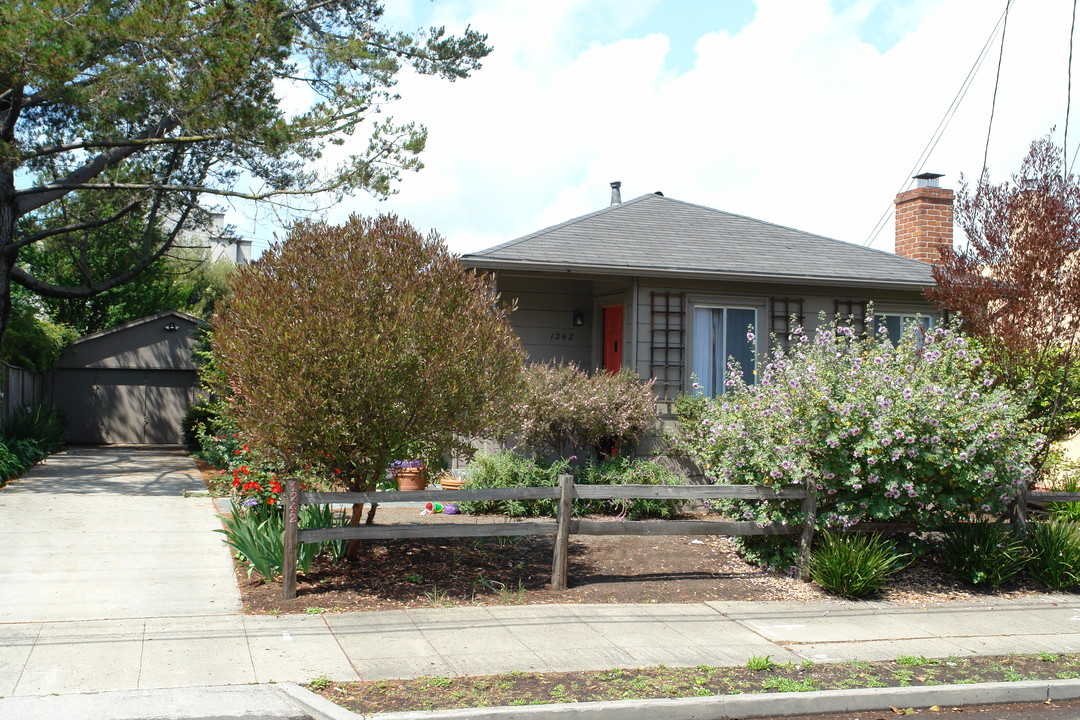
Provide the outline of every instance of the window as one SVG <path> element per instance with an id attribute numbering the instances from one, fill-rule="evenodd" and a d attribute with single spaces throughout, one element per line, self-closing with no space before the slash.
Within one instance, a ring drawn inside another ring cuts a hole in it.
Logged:
<path id="1" fill-rule="evenodd" d="M 915 325 L 919 327 L 920 346 L 922 334 L 934 327 L 934 318 L 928 315 L 892 313 L 881 313 L 874 318 L 878 327 L 884 325 L 887 329 L 887 333 L 891 342 L 896 345 L 911 326 Z"/>
<path id="2" fill-rule="evenodd" d="M 727 359 L 732 358 L 741 365 L 744 379 L 748 384 L 754 381 L 753 371 L 755 366 L 754 347 L 746 335 L 751 328 L 757 334 L 757 313 L 753 308 L 695 306 L 693 312 L 692 372 L 701 386 L 699 392 L 709 397 L 724 393 Z"/>

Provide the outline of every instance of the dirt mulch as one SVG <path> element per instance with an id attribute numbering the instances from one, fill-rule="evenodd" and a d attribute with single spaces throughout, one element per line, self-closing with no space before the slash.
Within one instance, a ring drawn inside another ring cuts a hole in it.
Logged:
<path id="1" fill-rule="evenodd" d="M 483 677 L 423 677 L 412 679 L 338 683 L 315 681 L 307 687 L 359 714 L 475 707 L 599 701 L 644 698 L 668 698 L 770 692 L 799 692 L 874 687 L 921 686 L 1079 677 L 1080 657 L 1044 654 L 1040 656 L 975 657 L 938 660 L 908 656 L 893 661 L 771 665 L 752 669 L 746 666 L 720 668 L 701 666 L 690 668 L 657 667 L 586 672 L 516 673 Z M 898 708 L 884 713 L 857 713 L 835 717 L 858 717 L 864 720 L 916 713 Z"/>
<path id="2" fill-rule="evenodd" d="M 730 538 L 703 536 L 571 536 L 567 591 L 550 590 L 553 538 L 532 536 L 505 538 L 455 538 L 366 542 L 357 561 L 337 564 L 317 558 L 310 571 L 299 576 L 297 598 L 284 601 L 280 582 L 264 583 L 255 575 L 249 580 L 246 567 L 237 562 L 237 575 L 245 611 L 257 614 L 340 612 L 472 605 L 582 603 L 683 603 L 716 600 L 798 601 L 835 599 L 816 586 L 773 571 L 750 566 L 739 557 Z M 923 604 L 994 597 L 1017 597 L 1041 593 L 1037 586 L 1021 581 L 988 593 L 954 581 L 934 558 L 921 558 L 892 580 L 878 599 L 906 604 Z M 507 522 L 504 516 L 438 515 L 422 516 L 418 509 L 380 507 L 375 518 L 379 524 L 473 523 Z M 209 487 L 219 474 L 205 463 L 197 461 Z M 712 519 L 698 514 L 693 519 Z"/>

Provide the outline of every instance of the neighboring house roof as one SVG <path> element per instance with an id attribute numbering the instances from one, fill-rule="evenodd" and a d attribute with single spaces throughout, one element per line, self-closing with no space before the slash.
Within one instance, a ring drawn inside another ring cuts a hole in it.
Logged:
<path id="1" fill-rule="evenodd" d="M 553 270 L 565 272 L 792 281 L 814 284 L 889 285 L 920 287 L 934 285 L 929 264 L 900 256 L 650 193 L 562 223 L 488 249 L 460 257 L 468 267 L 502 270 Z"/>

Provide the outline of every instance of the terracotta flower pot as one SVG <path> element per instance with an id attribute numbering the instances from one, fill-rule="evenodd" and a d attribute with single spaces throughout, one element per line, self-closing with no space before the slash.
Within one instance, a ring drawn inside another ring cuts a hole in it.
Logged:
<path id="1" fill-rule="evenodd" d="M 396 472 L 396 480 L 399 491 L 417 491 L 424 490 L 427 485 L 427 468 L 420 467 L 418 468 L 399 468 Z"/>
<path id="2" fill-rule="evenodd" d="M 464 484 L 464 480 L 448 473 L 441 476 L 439 480 L 440 485 L 443 490 L 460 490 Z"/>

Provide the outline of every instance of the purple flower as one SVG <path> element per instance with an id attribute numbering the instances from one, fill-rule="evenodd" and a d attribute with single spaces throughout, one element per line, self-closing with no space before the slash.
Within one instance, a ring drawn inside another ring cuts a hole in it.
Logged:
<path id="1" fill-rule="evenodd" d="M 251 508 L 259 505 L 258 499 L 254 498 L 249 498 L 244 500 L 242 504 L 244 508 Z"/>

